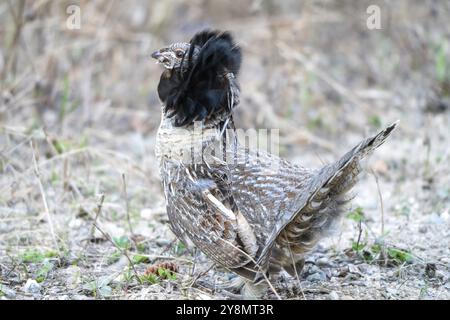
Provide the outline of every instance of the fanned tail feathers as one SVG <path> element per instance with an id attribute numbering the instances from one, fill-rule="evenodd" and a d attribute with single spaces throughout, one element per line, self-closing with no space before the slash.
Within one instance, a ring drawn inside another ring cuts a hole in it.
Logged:
<path id="1" fill-rule="evenodd" d="M 382 145 L 387 138 L 397 126 L 397 121 L 380 132 L 376 135 L 366 139 L 361 142 L 339 160 L 332 164 L 326 166 L 317 172 L 317 178 L 313 180 L 312 184 L 305 193 L 310 195 L 308 199 L 306 197 L 300 198 L 298 204 L 300 208 L 277 237 L 277 242 L 290 248 L 295 255 L 301 259 L 301 255 L 311 250 L 321 235 L 344 209 L 347 202 L 352 199 L 348 195 L 348 191 L 357 183 L 357 177 L 361 170 L 359 162 L 377 148 Z M 290 267 L 286 264 L 286 268 Z"/>

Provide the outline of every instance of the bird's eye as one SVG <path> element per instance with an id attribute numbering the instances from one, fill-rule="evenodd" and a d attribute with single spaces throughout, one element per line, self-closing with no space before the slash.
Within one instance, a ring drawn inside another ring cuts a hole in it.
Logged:
<path id="1" fill-rule="evenodd" d="M 176 56 L 176 57 L 181 58 L 184 54 L 185 53 L 181 50 L 178 50 L 175 52 Z"/>

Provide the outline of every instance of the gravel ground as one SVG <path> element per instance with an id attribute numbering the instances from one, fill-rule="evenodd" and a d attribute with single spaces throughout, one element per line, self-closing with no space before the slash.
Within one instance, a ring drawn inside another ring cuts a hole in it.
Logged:
<path id="1" fill-rule="evenodd" d="M 160 117 L 156 88 L 161 70 L 148 59 L 148 53 L 166 43 L 187 39 L 205 25 L 231 30 L 242 45 L 245 57 L 241 78 L 243 97 L 236 117 L 238 128 L 280 128 L 280 155 L 296 163 L 315 168 L 334 160 L 365 136 L 398 119 L 401 124 L 390 140 L 363 164 L 365 169 L 348 212 L 309 257 L 299 280 L 282 274 L 263 298 L 270 299 L 450 299 L 450 59 L 450 32 L 447 21 L 450 7 L 445 1 L 357 1 L 286 1 L 282 6 L 268 1 L 245 1 L 231 6 L 225 1 L 208 2 L 179 0 L 162 2 L 132 1 L 128 3 L 103 1 L 81 2 L 82 26 L 79 30 L 66 29 L 65 1 L 19 2 L 0 4 L 0 17 L 5 23 L 0 28 L 0 75 L 0 299 L 239 299 L 237 292 L 227 288 L 233 276 L 214 265 L 199 252 L 178 242 L 168 228 L 162 192 L 154 155 L 155 134 Z M 382 30 L 368 30 L 365 23 L 369 3 L 381 6 Z"/>

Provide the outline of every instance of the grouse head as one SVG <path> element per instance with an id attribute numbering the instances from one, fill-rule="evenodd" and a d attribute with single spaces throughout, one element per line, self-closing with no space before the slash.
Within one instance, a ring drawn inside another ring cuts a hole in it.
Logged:
<path id="1" fill-rule="evenodd" d="M 176 43 L 172 44 L 167 47 L 164 47 L 152 53 L 151 57 L 157 60 L 157 64 L 162 64 L 165 68 L 170 70 L 172 69 L 176 69 L 180 68 L 182 62 L 185 54 L 189 50 L 190 44 L 182 42 L 180 43 Z"/>
<path id="2" fill-rule="evenodd" d="M 239 90 L 236 78 L 240 68 L 241 60 L 241 50 L 235 43 L 230 33 L 217 31 L 205 30 L 194 35 L 189 43 L 174 43 L 153 53 L 152 57 L 165 67 L 165 71 L 162 73 L 158 87 L 158 94 L 164 106 L 163 110 L 165 117 L 173 119 L 174 126 L 189 126 L 195 121 L 213 122 L 217 123 L 224 120 L 231 115 L 232 110 L 238 101 Z"/>

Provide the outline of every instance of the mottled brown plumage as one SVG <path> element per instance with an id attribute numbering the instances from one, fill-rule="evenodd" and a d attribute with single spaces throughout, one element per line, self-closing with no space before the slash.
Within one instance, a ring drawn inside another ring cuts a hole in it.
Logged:
<path id="1" fill-rule="evenodd" d="M 184 55 L 171 55 L 176 62 L 165 61 L 165 69 L 158 91 L 163 104 L 161 125 L 158 131 L 156 152 L 159 161 L 166 200 L 167 211 L 172 231 L 183 241 L 191 242 L 216 263 L 255 283 L 284 269 L 292 275 L 301 271 L 304 255 L 310 251 L 330 225 L 338 216 L 349 199 L 347 193 L 355 183 L 360 170 L 359 161 L 383 143 L 397 124 L 391 125 L 376 135 L 361 142 L 336 162 L 325 166 L 319 170 L 311 170 L 291 163 L 266 152 L 246 149 L 236 142 L 232 118 L 233 110 L 239 102 L 239 87 L 235 76 L 240 66 L 240 51 L 228 33 L 204 31 L 182 46 L 176 46 L 185 48 Z"/>

